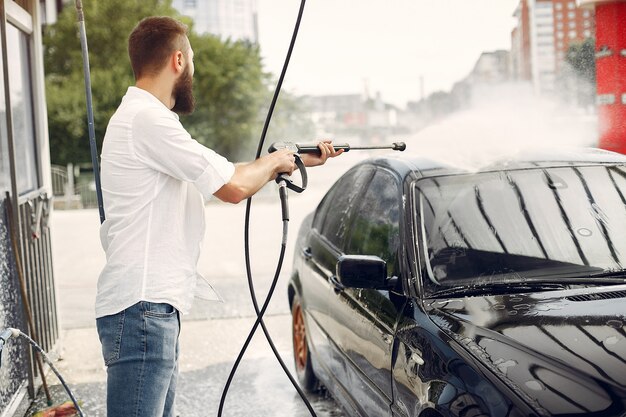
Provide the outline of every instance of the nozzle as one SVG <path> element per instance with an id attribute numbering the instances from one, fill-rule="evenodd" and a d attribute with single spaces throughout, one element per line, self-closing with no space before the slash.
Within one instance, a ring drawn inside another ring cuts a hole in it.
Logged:
<path id="1" fill-rule="evenodd" d="M 392 150 L 399 151 L 404 151 L 406 148 L 406 144 L 403 142 L 396 142 L 392 144 Z"/>

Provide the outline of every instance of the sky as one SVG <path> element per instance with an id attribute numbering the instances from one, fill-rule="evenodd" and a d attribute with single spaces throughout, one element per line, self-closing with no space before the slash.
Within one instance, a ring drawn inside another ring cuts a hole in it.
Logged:
<path id="1" fill-rule="evenodd" d="M 425 96 L 440 90 L 449 91 L 454 83 L 468 75 L 482 52 L 511 48 L 510 34 L 516 22 L 512 15 L 519 0 L 309 0 L 305 7 L 303 20 L 283 88 L 295 94 L 364 94 L 367 90 L 372 97 L 379 91 L 384 101 L 404 108 L 407 101 L 420 100 L 422 79 Z M 259 41 L 265 68 L 278 77 L 286 54 L 300 4 L 300 0 L 258 0 Z"/>

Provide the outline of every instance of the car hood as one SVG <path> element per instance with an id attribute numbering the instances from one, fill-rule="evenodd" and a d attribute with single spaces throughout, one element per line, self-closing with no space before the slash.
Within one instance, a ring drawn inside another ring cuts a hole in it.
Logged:
<path id="1" fill-rule="evenodd" d="M 448 299 L 425 300 L 426 310 L 433 321 L 468 352 L 493 372 L 541 415 L 565 414 L 582 415 L 602 411 L 604 415 L 623 415 L 626 395 L 626 285 L 590 289 L 544 292 L 529 294 L 499 295 Z"/>

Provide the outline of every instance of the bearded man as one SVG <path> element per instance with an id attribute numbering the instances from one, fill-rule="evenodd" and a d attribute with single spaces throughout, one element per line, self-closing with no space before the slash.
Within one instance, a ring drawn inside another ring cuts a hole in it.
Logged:
<path id="1" fill-rule="evenodd" d="M 235 165 L 193 139 L 179 121 L 178 115 L 193 112 L 192 78 L 194 73 L 193 54 L 185 24 L 168 17 L 150 17 L 141 21 L 130 34 L 128 48 L 136 85 L 130 87 L 108 125 L 102 151 L 102 189 L 107 218 L 102 225 L 100 235 L 107 261 L 98 281 L 96 308 L 97 327 L 107 372 L 107 417 L 173 417 L 178 365 L 180 315 L 189 312 L 194 295 L 209 300 L 219 298 L 196 269 L 204 228 L 204 200 L 214 196 L 226 202 L 237 203 L 251 196 L 280 173 L 291 173 L 295 170 L 294 155 L 290 151 L 280 150 L 251 162 Z M 328 140 L 319 143 L 320 155 L 302 155 L 306 166 L 322 165 L 328 158 L 339 154 Z"/>

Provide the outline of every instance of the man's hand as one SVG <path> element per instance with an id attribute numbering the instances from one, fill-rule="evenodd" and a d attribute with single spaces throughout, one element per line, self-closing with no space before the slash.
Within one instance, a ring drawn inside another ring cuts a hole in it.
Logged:
<path id="1" fill-rule="evenodd" d="M 253 195 L 264 185 L 269 181 L 275 179 L 279 173 L 286 173 L 291 175 L 296 168 L 293 151 L 286 149 L 280 149 L 272 153 L 263 156 L 252 162 L 239 164 L 235 165 L 235 172 L 229 182 L 216 191 L 214 195 L 224 202 L 237 203 Z M 317 144 L 322 154 L 302 154 L 301 157 L 304 164 L 309 167 L 324 164 L 328 158 L 334 157 L 343 153 L 343 149 L 335 152 L 330 140 L 325 140 Z"/>
<path id="2" fill-rule="evenodd" d="M 332 145 L 332 140 L 324 140 L 318 143 L 318 147 L 320 150 L 320 155 L 307 153 L 305 154 L 301 154 L 300 156 L 303 162 L 306 167 L 310 167 L 322 165 L 326 162 L 328 158 L 333 158 L 343 153 L 345 151 L 342 149 L 336 151 Z"/>
<path id="3" fill-rule="evenodd" d="M 286 173 L 290 176 L 296 168 L 295 161 L 295 157 L 293 152 L 287 149 L 281 149 L 274 152 L 263 157 L 271 160 L 274 165 L 272 180 L 276 178 L 279 175 L 277 174 Z"/>

